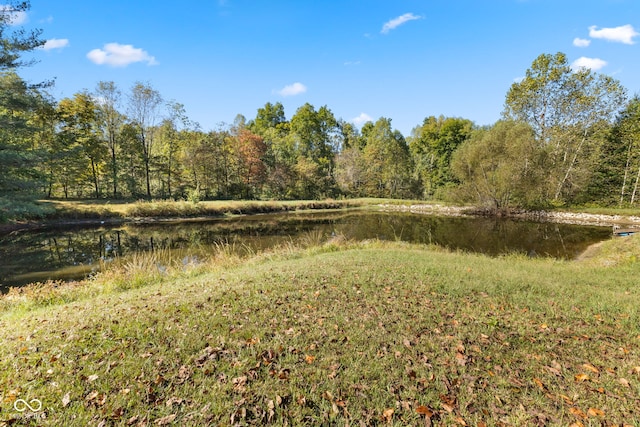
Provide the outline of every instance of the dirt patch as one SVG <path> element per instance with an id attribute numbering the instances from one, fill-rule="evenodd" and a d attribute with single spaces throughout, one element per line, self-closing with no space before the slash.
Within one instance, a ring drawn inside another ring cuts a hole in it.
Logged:
<path id="1" fill-rule="evenodd" d="M 601 251 L 601 248 L 604 243 L 605 242 L 599 242 L 591 245 L 574 260 L 577 261 L 583 261 L 591 259 L 597 257 Z"/>

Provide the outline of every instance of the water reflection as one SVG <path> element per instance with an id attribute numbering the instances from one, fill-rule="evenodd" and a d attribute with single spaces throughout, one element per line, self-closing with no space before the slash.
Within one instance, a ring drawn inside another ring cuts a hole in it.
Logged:
<path id="1" fill-rule="evenodd" d="M 211 252 L 218 245 L 229 243 L 257 251 L 288 241 L 296 242 L 301 239 L 326 240 L 335 235 L 343 235 L 348 239 L 360 240 L 369 239 L 394 240 L 440 245 L 451 249 L 484 253 L 492 256 L 515 252 L 538 256 L 547 256 L 570 259 L 576 257 L 591 244 L 609 238 L 609 227 L 578 226 L 564 224 L 542 223 L 485 218 L 440 217 L 407 213 L 347 211 L 328 213 L 260 215 L 245 217 L 193 222 L 178 222 L 149 225 L 131 225 L 115 228 L 71 228 L 34 232 L 24 232 L 0 237 L 0 288 L 51 278 L 75 278 L 84 276 L 96 268 L 99 261 L 143 251 L 163 249 L 182 249 L 199 253 Z"/>

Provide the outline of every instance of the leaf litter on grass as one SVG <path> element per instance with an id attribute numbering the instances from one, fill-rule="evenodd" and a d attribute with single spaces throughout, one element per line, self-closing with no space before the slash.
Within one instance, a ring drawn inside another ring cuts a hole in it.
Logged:
<path id="1" fill-rule="evenodd" d="M 590 305 L 580 298 L 528 295 L 519 284 L 521 269 L 557 269 L 561 275 L 574 276 L 580 272 L 548 261 L 507 265 L 507 261 L 467 255 L 439 253 L 404 247 L 337 252 L 252 265 L 177 281 L 173 287 L 166 283 L 92 301 L 76 302 L 72 311 L 63 306 L 25 317 L 14 333 L 3 330 L 1 401 L 17 398 L 46 394 L 47 422 L 51 425 L 121 424 L 136 425 L 204 424 L 241 425 L 395 424 L 400 425 L 618 425 L 640 419 L 639 331 L 628 326 L 638 319 L 620 319 L 604 305 Z M 490 288 L 481 282 L 494 278 L 496 269 L 502 269 L 501 288 Z M 547 273 L 530 277 L 534 286 L 544 286 Z M 472 274 L 460 264 L 471 264 Z"/>

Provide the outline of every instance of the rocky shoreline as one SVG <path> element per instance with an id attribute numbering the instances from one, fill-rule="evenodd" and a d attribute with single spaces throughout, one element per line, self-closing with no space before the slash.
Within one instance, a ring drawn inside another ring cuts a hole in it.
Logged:
<path id="1" fill-rule="evenodd" d="M 533 221 L 562 223 L 580 225 L 609 226 L 623 226 L 640 227 L 640 216 L 605 215 L 599 214 L 579 213 L 552 211 L 527 211 L 515 210 L 504 215 L 505 217 Z M 425 214 L 467 217 L 483 215 L 488 215 L 489 213 L 474 207 L 447 206 L 434 204 L 397 205 L 387 204 L 379 205 L 383 211 L 398 211 Z"/>

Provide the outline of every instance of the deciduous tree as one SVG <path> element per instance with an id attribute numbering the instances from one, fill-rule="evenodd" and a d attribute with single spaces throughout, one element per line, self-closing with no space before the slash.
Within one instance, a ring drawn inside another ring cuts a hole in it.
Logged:
<path id="1" fill-rule="evenodd" d="M 452 170 L 461 182 L 461 192 L 465 201 L 473 201 L 496 212 L 504 212 L 514 205 L 534 205 L 535 191 L 539 177 L 537 150 L 532 129 L 526 123 L 511 121 L 500 121 L 490 128 L 478 130 L 454 153 L 451 164 Z"/>
<path id="2" fill-rule="evenodd" d="M 128 106 L 129 118 L 134 124 L 139 133 L 138 138 L 140 145 L 143 160 L 145 176 L 147 197 L 151 198 L 152 194 L 151 189 L 151 166 L 155 134 L 154 133 L 155 127 L 160 117 L 160 109 L 162 105 L 162 95 L 148 83 L 137 82 L 131 89 Z"/>
<path id="3" fill-rule="evenodd" d="M 107 148 L 102 143 L 99 126 L 99 107 L 89 93 L 85 92 L 76 93 L 73 98 L 65 98 L 58 103 L 58 116 L 61 127 L 60 131 L 61 137 L 72 145 L 79 145 L 84 158 L 88 161 L 89 170 L 95 198 L 100 198 L 100 173 L 106 153 Z"/>
<path id="4" fill-rule="evenodd" d="M 460 145 L 469 138 L 474 128 L 473 122 L 465 119 L 441 116 L 437 118 L 432 116 L 425 119 L 422 125 L 414 129 L 409 144 L 410 150 L 415 167 L 415 171 L 422 183 L 425 196 L 433 196 L 438 189 L 450 184 L 455 184 L 456 180 L 450 169 L 451 156 Z"/>
<path id="5" fill-rule="evenodd" d="M 37 90 L 28 84 L 13 71 L 0 72 L 0 196 L 12 197 L 12 195 L 33 191 L 38 186 L 40 177 L 37 166 L 41 159 L 32 138 L 35 131 L 32 120 L 40 104 Z"/>
<path id="6" fill-rule="evenodd" d="M 533 130 L 540 149 L 547 153 L 547 161 L 543 166 L 549 177 L 545 190 L 547 199 L 557 202 L 568 202 L 581 190 L 588 181 L 591 172 L 594 168 L 594 156 L 598 151 L 598 145 L 601 141 L 602 129 L 610 125 L 624 103 L 626 95 L 625 90 L 618 81 L 608 76 L 596 73 L 584 67 L 573 71 L 564 53 L 558 53 L 554 55 L 544 54 L 536 58 L 523 80 L 512 85 L 506 96 L 504 115 L 507 119 L 523 121 L 529 124 Z"/>
<path id="7" fill-rule="evenodd" d="M 118 161 L 117 157 L 119 146 L 120 135 L 125 118 L 119 111 L 121 99 L 121 92 L 113 81 L 100 81 L 97 85 L 95 95 L 100 113 L 102 136 L 104 142 L 109 150 L 111 166 L 112 194 L 114 198 L 118 198 Z"/>
<path id="8" fill-rule="evenodd" d="M 290 127 L 290 135 L 293 139 L 298 156 L 296 169 L 298 173 L 299 198 L 310 198 L 325 197 L 332 193 L 335 182 L 333 174 L 335 156 L 339 139 L 337 121 L 329 108 L 324 106 L 317 110 L 310 104 L 306 103 L 296 111 L 296 114 L 292 117 Z"/>
<path id="9" fill-rule="evenodd" d="M 379 197 L 395 197 L 400 198 L 409 196 L 412 192 L 411 178 L 412 169 L 408 146 L 405 139 L 399 131 L 393 129 L 391 125 L 391 119 L 385 118 L 379 118 L 375 124 L 362 130 L 366 143 L 363 152 L 367 168 L 365 174 L 365 186 L 369 195 Z"/>

